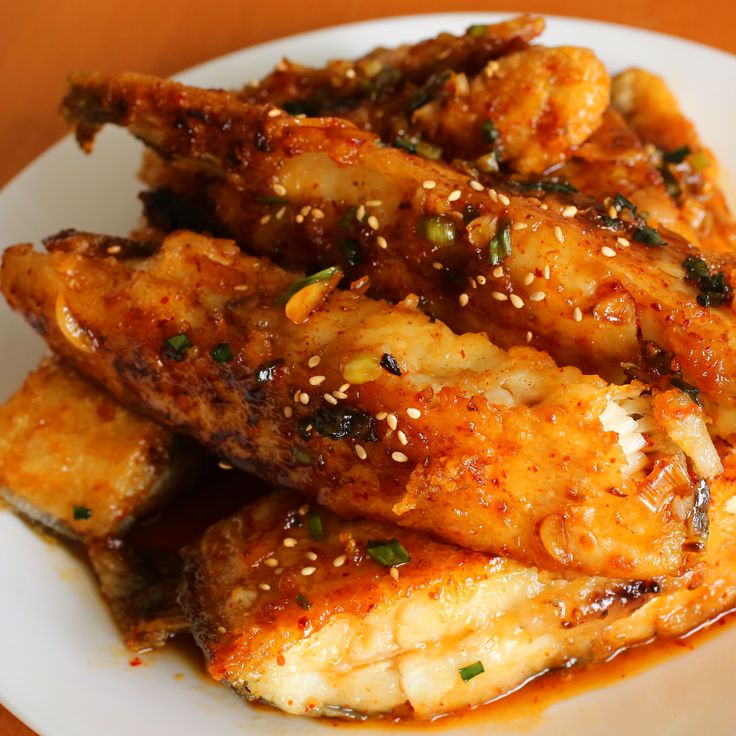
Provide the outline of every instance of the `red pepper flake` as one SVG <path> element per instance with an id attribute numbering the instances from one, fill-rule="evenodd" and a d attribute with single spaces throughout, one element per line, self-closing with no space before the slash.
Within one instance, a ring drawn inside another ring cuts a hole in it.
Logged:
<path id="1" fill-rule="evenodd" d="M 129 661 L 130 666 L 133 667 L 141 666 L 144 662 L 139 658 L 141 657 L 136 657 Z"/>

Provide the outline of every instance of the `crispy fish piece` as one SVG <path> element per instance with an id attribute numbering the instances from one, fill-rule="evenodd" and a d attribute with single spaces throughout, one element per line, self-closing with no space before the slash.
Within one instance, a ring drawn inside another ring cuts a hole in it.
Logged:
<path id="1" fill-rule="evenodd" d="M 678 570 L 703 546 L 707 529 L 707 486 L 697 478 L 716 475 L 721 467 L 698 405 L 678 390 L 651 397 L 642 384 L 615 387 L 572 368 L 558 368 L 547 355 L 526 347 L 503 352 L 480 334 L 457 336 L 416 309 L 415 297 L 396 307 L 364 297 L 365 280 L 348 291 L 334 290 L 340 274 L 335 269 L 301 280 L 265 261 L 243 255 L 234 243 L 183 232 L 168 237 L 153 257 L 128 261 L 88 256 L 85 235 L 78 253 L 67 240 L 48 256 L 21 245 L 4 252 L 1 287 L 10 304 L 25 315 L 53 348 L 124 403 L 150 414 L 173 429 L 192 435 L 233 463 L 272 482 L 303 490 L 344 516 L 358 514 L 434 533 L 451 542 L 516 558 L 529 564 L 634 579 Z"/>
<path id="2" fill-rule="evenodd" d="M 63 536 L 78 540 L 122 534 L 139 517 L 165 501 L 193 466 L 192 453 L 179 451 L 171 431 L 122 407 L 109 396 L 82 379 L 70 366 L 48 357 L 28 377 L 21 388 L 0 407 L 0 494 L 16 511 Z"/>
<path id="3" fill-rule="evenodd" d="M 497 698 L 546 670 L 569 665 L 592 646 L 597 634 L 611 622 L 633 612 L 660 590 L 656 581 L 621 581 L 555 574 L 438 542 L 420 533 L 363 520 L 342 521 L 323 508 L 305 505 L 295 496 L 282 491 L 273 493 L 207 530 L 200 542 L 185 552 L 186 566 L 181 600 L 213 678 L 226 684 L 247 699 L 265 702 L 293 714 L 355 718 L 381 714 L 403 714 L 425 719 Z"/>
<path id="4" fill-rule="evenodd" d="M 593 208 L 578 211 L 549 193 L 544 200 L 489 190 L 448 166 L 381 145 L 375 136 L 336 119 L 294 119 L 271 108 L 245 105 L 226 93 L 205 91 L 139 75 L 78 75 L 73 78 L 63 107 L 82 144 L 89 149 L 96 130 L 105 123 L 123 124 L 162 156 L 222 177 L 209 188 L 221 224 L 239 241 L 289 267 L 310 270 L 339 262 L 351 277 L 370 276 L 373 295 L 398 301 L 411 292 L 418 294 L 422 309 L 459 332 L 484 331 L 503 348 L 528 342 L 551 353 L 560 364 L 572 364 L 614 380 L 624 380 L 623 363 L 699 390 L 718 432 L 728 436 L 736 427 L 736 349 L 727 338 L 734 329 L 731 286 L 721 276 L 682 268 L 689 256 L 698 259 L 698 252 L 679 236 L 651 229 L 628 199 L 615 202 L 615 216 Z M 672 360 L 652 371 L 650 350 L 672 355 Z"/>

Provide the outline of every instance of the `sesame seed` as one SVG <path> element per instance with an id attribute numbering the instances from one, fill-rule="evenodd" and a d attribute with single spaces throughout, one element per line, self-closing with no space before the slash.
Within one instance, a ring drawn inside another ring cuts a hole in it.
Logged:
<path id="1" fill-rule="evenodd" d="M 313 208 L 311 213 L 313 218 L 317 220 L 324 218 L 324 213 L 321 209 L 317 208 Z"/>
<path id="2" fill-rule="evenodd" d="M 258 583 L 258 588 L 263 591 L 269 591 L 271 590 L 271 586 L 267 583 Z"/>
<path id="3" fill-rule="evenodd" d="M 388 248 L 388 244 L 386 238 L 382 236 L 377 236 L 376 241 L 377 245 L 382 249 L 386 249 Z"/>
<path id="4" fill-rule="evenodd" d="M 448 196 L 448 198 L 447 198 L 449 202 L 453 202 L 459 200 L 461 196 L 461 191 L 459 190 L 453 190 Z"/>
<path id="5" fill-rule="evenodd" d="M 390 575 L 394 581 L 398 581 L 399 577 L 399 571 L 397 567 L 392 567 L 388 570 Z"/>
<path id="6" fill-rule="evenodd" d="M 359 444 L 356 444 L 354 449 L 356 454 L 360 460 L 365 460 L 367 457 L 367 453 L 363 446 Z"/>
<path id="7" fill-rule="evenodd" d="M 614 206 L 610 206 L 608 210 L 608 215 L 610 218 L 615 219 L 618 217 L 618 212 Z"/>
<path id="8" fill-rule="evenodd" d="M 316 561 L 318 558 L 316 553 L 310 550 L 306 552 L 306 557 L 311 561 Z"/>
<path id="9" fill-rule="evenodd" d="M 338 388 L 339 392 L 346 392 L 348 391 L 350 387 L 350 383 L 344 383 Z"/>
<path id="10" fill-rule="evenodd" d="M 271 215 L 270 214 L 266 214 L 260 218 L 260 225 L 264 225 L 269 223 L 271 219 Z"/>
<path id="11" fill-rule="evenodd" d="M 527 286 L 532 284 L 535 279 L 535 275 L 531 272 L 528 272 L 525 276 L 523 280 L 523 284 Z"/>
<path id="12" fill-rule="evenodd" d="M 350 79 L 354 79 L 356 77 L 356 73 L 355 69 L 351 68 L 348 68 L 345 72 L 345 77 Z"/>
<path id="13" fill-rule="evenodd" d="M 122 247 L 119 245 L 115 245 L 108 247 L 106 250 L 107 253 L 112 255 L 120 253 L 122 251 Z"/>
<path id="14" fill-rule="evenodd" d="M 387 423 L 392 430 L 396 430 L 398 423 L 398 419 L 395 414 L 392 413 L 387 415 L 386 419 Z"/>
<path id="15" fill-rule="evenodd" d="M 277 567 L 279 563 L 277 558 L 273 557 L 270 557 L 264 560 L 264 564 L 269 567 Z"/>
<path id="16" fill-rule="evenodd" d="M 512 229 L 516 231 L 518 231 L 523 230 L 528 228 L 528 224 L 524 222 L 517 222 L 512 225 Z"/>
<path id="17" fill-rule="evenodd" d="M 275 194 L 279 196 L 284 196 L 287 192 L 286 187 L 281 184 L 275 183 L 272 188 Z"/>
<path id="18" fill-rule="evenodd" d="M 561 213 L 562 217 L 567 218 L 572 218 L 578 213 L 577 207 L 573 205 L 569 205 L 563 209 Z"/>
<path id="19" fill-rule="evenodd" d="M 406 410 L 407 415 L 411 418 L 414 419 L 418 419 L 421 417 L 422 413 L 419 409 L 414 407 L 411 407 Z"/>
<path id="20" fill-rule="evenodd" d="M 573 314 L 573 317 L 576 322 L 581 322 L 583 317 L 581 309 L 579 307 L 575 307 Z"/>
<path id="21" fill-rule="evenodd" d="M 476 278 L 478 284 L 482 286 L 486 284 L 487 282 L 487 278 L 483 275 L 478 275 Z"/>
<path id="22" fill-rule="evenodd" d="M 422 184 L 422 188 L 429 190 L 434 189 L 436 186 L 436 182 L 433 180 L 425 180 Z"/>
<path id="23" fill-rule="evenodd" d="M 304 516 L 308 513 L 309 509 L 309 504 L 304 504 L 298 508 L 298 513 L 300 516 Z"/>
<path id="24" fill-rule="evenodd" d="M 467 293 L 463 293 L 459 296 L 458 300 L 461 307 L 465 307 L 469 302 L 469 296 Z"/>
<path id="25" fill-rule="evenodd" d="M 399 440 L 402 445 L 406 445 L 408 444 L 408 440 L 405 433 L 401 430 L 397 431 L 397 436 Z"/>
<path id="26" fill-rule="evenodd" d="M 554 229 L 554 235 L 556 240 L 560 243 L 564 243 L 565 239 L 564 234 L 562 230 L 558 224 Z"/>
<path id="27" fill-rule="evenodd" d="M 529 343 L 530 343 L 533 337 L 533 335 L 531 331 L 527 331 L 526 336 L 526 342 Z"/>
<path id="28" fill-rule="evenodd" d="M 317 367 L 320 363 L 321 361 L 321 357 L 317 355 L 313 355 L 309 358 L 308 362 L 308 366 L 309 368 L 313 368 Z"/>
<path id="29" fill-rule="evenodd" d="M 337 556 L 332 563 L 334 567 L 338 568 L 344 565 L 346 561 L 347 558 L 345 554 Z"/>
<path id="30" fill-rule="evenodd" d="M 379 412 L 375 415 L 375 416 L 378 421 L 381 421 L 387 418 L 387 412 L 383 411 Z"/>
<path id="31" fill-rule="evenodd" d="M 326 376 L 322 375 L 317 375 L 309 378 L 309 384 L 315 386 L 319 385 L 326 380 Z"/>
<path id="32" fill-rule="evenodd" d="M 494 300 L 499 301 L 506 301 L 508 300 L 508 296 L 504 293 L 496 291 L 494 291 L 491 295 Z"/>
<path id="33" fill-rule="evenodd" d="M 224 470 L 229 470 L 233 469 L 233 466 L 229 463 L 225 461 L 221 461 L 217 463 L 219 467 Z"/>
<path id="34" fill-rule="evenodd" d="M 284 407 L 283 412 L 284 415 L 287 419 L 292 417 L 293 415 L 293 411 L 292 407 L 288 406 Z"/>
<path id="35" fill-rule="evenodd" d="M 375 207 L 379 207 L 383 204 L 382 200 L 379 200 L 376 199 L 372 200 L 367 200 L 365 204 L 367 205 L 365 206 Z"/>
<path id="36" fill-rule="evenodd" d="M 477 289 L 477 284 L 475 279 L 471 276 L 467 278 L 470 284 L 473 289 Z"/>
<path id="37" fill-rule="evenodd" d="M 506 195 L 502 194 L 498 194 L 498 200 L 505 206 L 511 205 L 510 204 L 510 200 Z"/>
<path id="38" fill-rule="evenodd" d="M 217 629 L 219 633 L 223 634 L 227 632 L 227 629 L 223 626 L 217 626 L 219 627 Z"/>
<path id="39" fill-rule="evenodd" d="M 288 537 L 283 540 L 283 546 L 287 547 L 288 548 L 292 548 L 296 546 L 298 542 L 297 541 L 297 540 L 291 537 Z"/>
<path id="40" fill-rule="evenodd" d="M 323 397 L 327 402 L 333 405 L 337 405 L 338 402 L 336 398 L 330 394 L 326 392 L 323 396 Z"/>
<path id="41" fill-rule="evenodd" d="M 546 298 L 546 294 L 542 291 L 537 291 L 528 296 L 530 300 L 535 302 L 542 301 Z"/>
<path id="42" fill-rule="evenodd" d="M 539 203 L 540 209 L 547 211 L 549 208 L 549 206 L 545 203 Z"/>
<path id="43" fill-rule="evenodd" d="M 301 392 L 300 390 L 297 390 L 294 395 L 293 397 L 293 401 L 295 402 L 299 402 L 299 399 Z"/>
<path id="44" fill-rule="evenodd" d="M 545 280 L 549 279 L 551 274 L 551 270 L 549 264 L 545 264 L 543 271 L 543 275 Z"/>
<path id="45" fill-rule="evenodd" d="M 498 266 L 493 269 L 492 275 L 496 278 L 500 278 L 503 277 L 504 273 L 503 267 L 502 266 Z"/>
<path id="46" fill-rule="evenodd" d="M 608 246 L 604 246 L 601 250 L 601 253 L 603 256 L 611 258 L 616 256 L 616 251 Z"/>
<path id="47" fill-rule="evenodd" d="M 297 214 L 295 217 L 295 222 L 299 224 L 303 223 L 304 221 L 304 216 L 301 214 Z"/>
<path id="48" fill-rule="evenodd" d="M 333 391 L 333 396 L 337 399 L 343 400 L 348 398 L 348 396 L 345 392 L 337 390 L 338 391 Z"/>
<path id="49" fill-rule="evenodd" d="M 509 298 L 512 304 L 515 308 L 520 309 L 525 305 L 523 299 L 516 294 L 511 294 Z"/>
<path id="50" fill-rule="evenodd" d="M 310 212 L 312 208 L 310 205 L 304 205 L 300 210 L 300 214 L 306 217 Z"/>
<path id="51" fill-rule="evenodd" d="M 310 400 L 310 395 L 305 392 L 301 392 L 299 398 L 300 404 L 301 402 L 304 406 L 308 404 Z"/>
<path id="52" fill-rule="evenodd" d="M 356 219 L 360 221 L 362 221 L 366 214 L 365 207 L 362 203 L 358 208 L 356 212 Z"/>
<path id="53" fill-rule="evenodd" d="M 235 291 L 247 291 L 249 287 L 248 286 L 247 284 L 238 284 L 233 287 Z"/>
<path id="54" fill-rule="evenodd" d="M 484 188 L 482 184 L 476 180 L 472 180 L 469 182 L 469 186 L 473 189 L 478 192 L 483 191 Z"/>
<path id="55" fill-rule="evenodd" d="M 617 242 L 620 246 L 625 247 L 629 247 L 630 243 L 631 242 L 627 239 L 623 237 L 617 237 Z"/>
<path id="56" fill-rule="evenodd" d="M 376 230 L 379 228 L 379 222 L 376 216 L 372 215 L 367 218 L 367 223 L 371 229 Z"/>
<path id="57" fill-rule="evenodd" d="M 286 207 L 282 206 L 277 212 L 275 216 L 276 220 L 281 220 L 283 217 L 286 211 Z"/>
<path id="58" fill-rule="evenodd" d="M 394 461 L 401 463 L 408 462 L 408 456 L 401 452 L 394 451 L 391 456 Z"/>
<path id="59" fill-rule="evenodd" d="M 274 570 L 274 574 L 278 576 L 282 575 L 284 571 L 284 568 L 280 567 Z"/>
<path id="60" fill-rule="evenodd" d="M 443 264 L 440 262 L 435 261 L 435 262 L 432 263 L 433 268 L 436 270 L 442 270 L 443 268 Z"/>
<path id="61" fill-rule="evenodd" d="M 490 189 L 488 190 L 489 198 L 495 203 L 499 202 L 498 201 L 498 194 L 495 189 Z"/>
<path id="62" fill-rule="evenodd" d="M 301 573 L 304 576 L 310 576 L 316 571 L 316 567 L 312 566 L 309 566 L 302 568 Z"/>
<path id="63" fill-rule="evenodd" d="M 281 115 L 281 110 L 277 109 L 272 109 L 267 113 L 269 118 L 273 118 L 277 117 Z"/>

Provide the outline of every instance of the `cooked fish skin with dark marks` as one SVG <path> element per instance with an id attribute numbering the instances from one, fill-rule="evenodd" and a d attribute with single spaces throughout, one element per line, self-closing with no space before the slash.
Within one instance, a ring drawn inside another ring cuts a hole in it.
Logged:
<path id="1" fill-rule="evenodd" d="M 99 126 L 109 121 L 124 125 L 163 156 L 223 177 L 210 188 L 222 223 L 238 241 L 286 266 L 310 271 L 339 262 L 351 278 L 370 276 L 372 295 L 397 301 L 416 292 L 423 310 L 447 323 L 455 332 L 484 331 L 501 347 L 528 343 L 547 351 L 561 364 L 573 364 L 612 380 L 624 380 L 623 364 L 643 364 L 642 352 L 650 342 L 673 354 L 675 375 L 699 389 L 717 432 L 728 436 L 736 427 L 736 349 L 727 338 L 734 326 L 734 313 L 728 301 L 718 308 L 699 305 L 700 287 L 684 277 L 683 261 L 699 252 L 677 235 L 653 232 L 623 209 L 609 223 L 597 209 L 574 211 L 551 194 L 541 199 L 489 191 L 446 165 L 380 145 L 375 136 L 337 120 L 292 118 L 268 108 L 244 105 L 224 92 L 208 92 L 149 77 L 78 75 L 73 78 L 64 104 L 67 117 L 88 149 Z M 510 255 L 504 259 L 506 240 L 510 242 Z"/>
<path id="2" fill-rule="evenodd" d="M 559 369 L 547 355 L 526 347 L 504 353 L 480 334 L 455 335 L 440 323 L 433 323 L 409 301 L 396 307 L 364 297 L 361 283 L 349 291 L 334 290 L 335 277 L 299 288 L 284 306 L 276 302 L 297 276 L 242 253 L 234 243 L 183 232 L 168 237 L 154 257 L 129 262 L 91 257 L 68 246 L 47 256 L 18 245 L 3 255 L 2 289 L 10 304 L 26 316 L 52 348 L 122 401 L 179 431 L 191 434 L 229 461 L 272 482 L 303 490 L 344 516 L 358 514 L 428 531 L 469 547 L 508 555 L 530 564 L 631 578 L 679 571 L 705 542 L 707 495 L 697 477 L 717 475 L 721 465 L 706 429 L 701 409 L 679 390 L 648 397 L 643 384 L 616 387 L 571 368 Z"/>
<path id="3" fill-rule="evenodd" d="M 295 112 L 305 112 L 311 115 L 362 115 L 366 125 L 378 131 L 384 126 L 392 124 L 387 119 L 396 115 L 423 90 L 424 85 L 451 70 L 471 74 L 479 72 L 489 61 L 505 54 L 525 48 L 529 42 L 541 34 L 544 28 L 544 20 L 538 16 L 522 15 L 507 21 L 495 24 L 475 25 L 460 37 L 445 32 L 434 38 L 392 49 L 379 48 L 356 60 L 336 60 L 328 62 L 324 68 L 311 68 L 283 59 L 270 75 L 243 88 L 238 94 L 244 101 L 255 104 L 269 102 L 280 106 L 287 105 Z M 399 107 L 392 102 L 399 98 Z"/>
<path id="4" fill-rule="evenodd" d="M 270 495 L 210 528 L 196 545 L 185 551 L 185 574 L 181 600 L 213 678 L 229 685 L 246 699 L 264 701 L 293 714 L 354 717 L 400 712 L 426 719 L 501 696 L 533 676 L 575 660 L 607 624 L 636 610 L 660 588 L 655 581 L 623 581 L 562 575 L 521 566 L 514 562 L 440 543 L 420 533 L 363 520 L 342 521 L 323 508 L 302 503 L 297 496 L 281 491 Z M 367 548 L 395 539 L 410 561 L 387 567 L 374 560 Z M 471 679 L 462 669 L 481 663 L 485 671 Z"/>
<path id="5" fill-rule="evenodd" d="M 183 476 L 192 474 L 198 454 L 191 448 L 179 454 L 171 431 L 121 406 L 104 392 L 88 383 L 69 366 L 47 357 L 27 378 L 22 387 L 0 407 L 0 496 L 19 513 L 62 535 L 76 539 L 85 539 L 123 533 L 139 517 L 165 501 L 173 492 Z"/>

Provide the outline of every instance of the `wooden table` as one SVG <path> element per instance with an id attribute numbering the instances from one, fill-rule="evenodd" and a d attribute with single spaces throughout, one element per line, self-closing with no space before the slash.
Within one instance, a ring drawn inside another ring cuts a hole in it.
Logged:
<path id="1" fill-rule="evenodd" d="M 619 0 L 607 3 L 593 3 L 588 0 L 465 0 L 460 4 L 447 0 L 373 0 L 369 3 L 344 0 L 257 2 L 250 0 L 221 0 L 205 3 L 188 0 L 128 0 L 124 4 L 85 0 L 67 0 L 61 3 L 48 0 L 28 0 L 0 5 L 0 74 L 5 92 L 0 124 L 0 186 L 65 132 L 56 112 L 66 73 L 77 67 L 111 72 L 130 70 L 166 75 L 227 52 L 284 35 L 341 23 L 401 14 L 459 10 L 527 10 L 618 22 L 689 38 L 736 53 L 736 4 L 731 0 L 710 0 L 701 4 L 682 0 Z M 0 706 L 0 736 L 33 736 L 32 732 Z"/>

